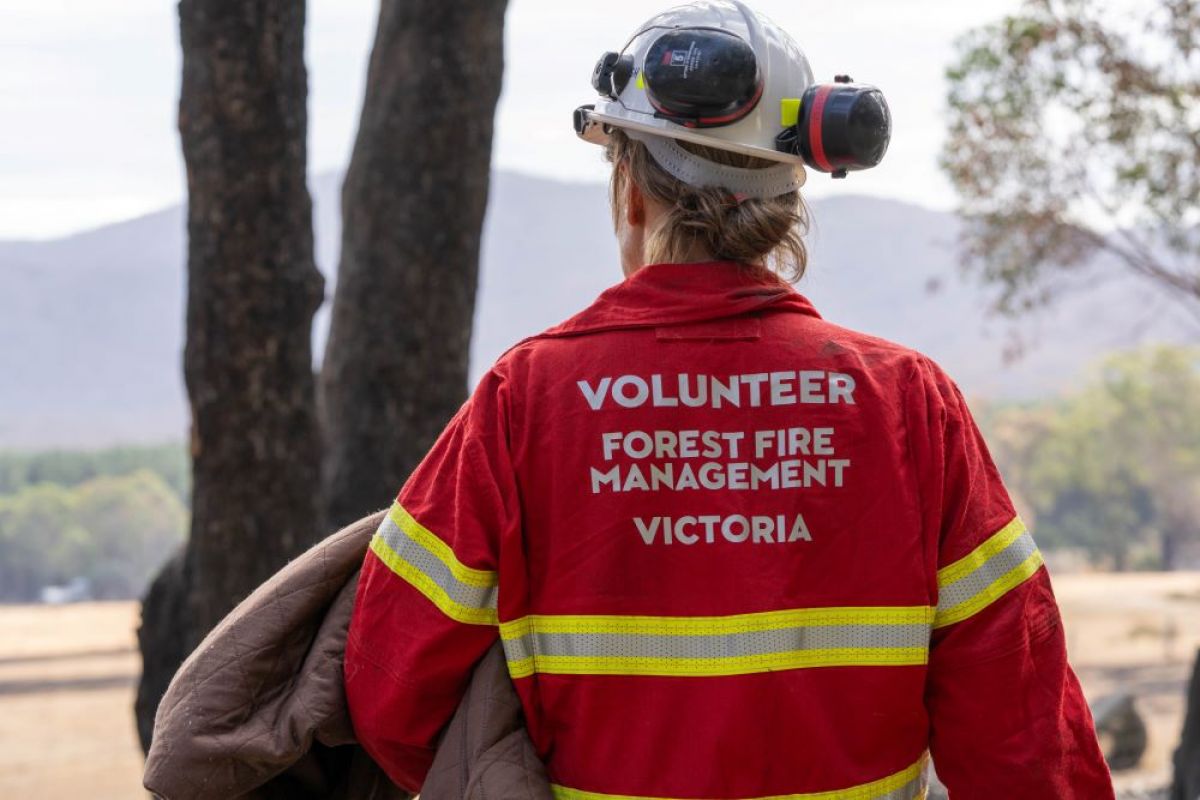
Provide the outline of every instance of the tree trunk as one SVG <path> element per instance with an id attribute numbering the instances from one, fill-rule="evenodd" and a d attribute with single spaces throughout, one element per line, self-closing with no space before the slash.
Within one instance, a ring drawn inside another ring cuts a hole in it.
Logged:
<path id="1" fill-rule="evenodd" d="M 329 337 L 320 384 L 323 429 L 328 449 L 324 469 L 328 529 L 333 529 L 387 504 L 464 399 L 482 227 L 487 200 L 494 110 L 500 92 L 503 62 L 503 20 L 506 1 L 383 0 L 368 74 L 367 89 L 355 147 L 343 189 L 343 242 Z"/>
<path id="2" fill-rule="evenodd" d="M 1177 531 L 1168 522 L 1168 526 L 1161 534 L 1161 555 L 1162 569 L 1168 571 L 1172 571 L 1176 569 L 1178 557 L 1179 543 L 1181 537 L 1177 535 Z"/>
<path id="3" fill-rule="evenodd" d="M 310 338 L 312 317 L 323 297 L 323 281 L 314 264 L 311 202 L 306 183 L 306 73 L 304 58 L 305 3 L 280 0 L 180 0 L 179 9 L 183 64 L 179 122 L 188 186 L 188 288 L 185 375 L 192 411 L 193 500 L 191 530 L 183 566 L 187 616 L 179 620 L 189 649 L 241 599 L 319 536 L 319 447 Z M 144 685 L 160 686 L 163 676 L 148 673 L 168 668 L 156 654 L 161 642 L 143 635 Z M 144 609 L 148 621 L 159 610 Z"/>
<path id="4" fill-rule="evenodd" d="M 1126 548 L 1118 546 L 1112 549 L 1113 567 L 1114 571 L 1120 573 L 1126 572 L 1128 568 L 1128 554 Z"/>
<path id="5" fill-rule="evenodd" d="M 135 700 L 135 714 L 140 742 L 144 752 L 148 752 L 151 743 L 155 713 L 174 673 L 190 651 L 183 623 L 187 618 L 189 585 L 184 567 L 185 547 L 181 546 L 174 556 L 165 564 L 151 584 L 143 598 L 141 624 L 138 630 L 138 641 L 143 654 L 143 671 Z"/>
<path id="6" fill-rule="evenodd" d="M 1174 777 L 1170 796 L 1171 800 L 1195 800 L 1200 797 L 1200 652 L 1198 652 L 1186 699 L 1185 719 L 1180 743 L 1174 754 Z"/>

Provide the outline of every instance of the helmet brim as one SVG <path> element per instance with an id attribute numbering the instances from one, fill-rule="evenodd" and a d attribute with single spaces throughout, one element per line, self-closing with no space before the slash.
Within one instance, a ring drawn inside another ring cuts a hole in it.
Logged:
<path id="1" fill-rule="evenodd" d="M 578 135 L 584 141 L 602 146 L 607 145 L 609 138 L 605 125 L 690 142 L 702 146 L 713 147 L 767 160 L 803 166 L 804 162 L 801 156 L 731 140 L 714 141 L 712 137 L 669 123 L 643 122 L 622 116 L 617 116 L 594 110 L 585 110 L 587 119 L 583 129 Z"/>

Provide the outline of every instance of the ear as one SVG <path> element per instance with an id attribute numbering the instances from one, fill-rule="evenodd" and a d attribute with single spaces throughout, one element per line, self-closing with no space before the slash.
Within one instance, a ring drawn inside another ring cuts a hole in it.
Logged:
<path id="1" fill-rule="evenodd" d="M 645 209 L 645 197 L 635 181 L 627 176 L 625 183 L 626 187 L 625 208 L 626 222 L 631 227 L 639 227 L 644 225 L 646 216 Z"/>

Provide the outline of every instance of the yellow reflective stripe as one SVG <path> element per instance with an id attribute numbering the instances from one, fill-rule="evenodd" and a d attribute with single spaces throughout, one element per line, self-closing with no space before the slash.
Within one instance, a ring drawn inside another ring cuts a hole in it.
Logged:
<path id="1" fill-rule="evenodd" d="M 819 792 L 764 796 L 739 800 L 880 800 L 924 798 L 926 793 L 925 769 L 927 758 L 926 753 L 914 764 L 896 773 L 872 782 L 842 789 Z M 552 783 L 551 789 L 556 800 L 678 800 L 675 798 L 608 794 L 571 788 Z"/>
<path id="2" fill-rule="evenodd" d="M 650 658 L 613 656 L 595 657 L 537 655 L 509 663 L 510 674 L 515 679 L 536 673 L 698 677 L 739 675 L 800 668 L 838 666 L 923 665 L 927 663 L 928 651 L 926 647 L 900 648 L 844 648 L 817 650 L 802 650 L 721 658 Z"/>
<path id="3" fill-rule="evenodd" d="M 1026 527 L 1019 517 L 1015 517 L 1010 522 L 986 540 L 966 556 L 938 570 L 937 580 L 940 587 L 954 582 L 977 569 L 1006 548 L 1026 531 Z"/>
<path id="4" fill-rule="evenodd" d="M 497 613 L 494 608 L 481 608 L 464 605 L 451 598 L 448 593 L 431 578 L 404 559 L 390 547 L 382 537 L 375 535 L 371 541 L 370 548 L 390 570 L 406 581 L 420 592 L 445 614 L 456 621 L 469 624 L 494 625 L 498 624 Z"/>
<path id="5" fill-rule="evenodd" d="M 531 615 L 501 624 L 501 636 L 505 639 L 516 639 L 534 632 L 573 634 L 634 634 L 672 636 L 709 635 L 775 630 L 805 626 L 837 626 L 853 624 L 930 624 L 934 617 L 934 609 L 928 606 L 898 606 L 894 607 L 829 607 L 794 609 L 733 615 L 684 617 L 675 616 L 601 615 Z"/>
<path id="6" fill-rule="evenodd" d="M 944 611 L 937 611 L 933 627 L 938 628 L 953 624 L 973 616 L 1009 591 L 1022 583 L 1034 574 L 1044 562 L 1040 551 L 1036 550 L 1020 564 L 1007 572 L 981 592 L 965 602 Z"/>
<path id="7" fill-rule="evenodd" d="M 939 628 L 967 619 L 988 606 L 1033 575 L 1043 563 L 1043 559 L 1031 535 L 1019 517 L 1014 517 L 1009 523 L 993 534 L 966 556 L 941 569 L 937 572 L 939 599 L 933 626 Z"/>
<path id="8" fill-rule="evenodd" d="M 441 561 L 456 579 L 465 584 L 485 588 L 494 587 L 498 581 L 495 571 L 481 570 L 466 566 L 458 560 L 450 546 L 422 525 L 406 510 L 398 502 L 394 502 L 389 513 L 390 518 L 405 534 L 418 543 Z"/>

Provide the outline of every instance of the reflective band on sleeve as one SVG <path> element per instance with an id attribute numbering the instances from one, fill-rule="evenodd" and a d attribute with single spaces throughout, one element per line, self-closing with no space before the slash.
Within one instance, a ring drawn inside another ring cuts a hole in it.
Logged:
<path id="1" fill-rule="evenodd" d="M 418 522 L 398 503 L 394 503 L 389 513 L 389 519 L 410 539 L 420 545 L 441 561 L 456 579 L 461 583 L 484 588 L 494 587 L 497 582 L 496 572 L 474 569 L 461 563 L 448 545 Z"/>
<path id="2" fill-rule="evenodd" d="M 927 753 L 914 764 L 901 771 L 872 782 L 844 788 L 813 793 L 802 793 L 749 798 L 728 798 L 728 800 L 922 800 L 926 797 L 928 782 L 926 770 Z M 556 800 L 675 800 L 674 798 L 656 797 L 641 795 L 619 795 L 580 790 L 552 783 L 551 789 Z"/>
<path id="3" fill-rule="evenodd" d="M 496 601 L 496 573 L 467 567 L 459 562 L 448 545 L 418 523 L 396 502 L 371 541 L 371 550 L 396 574 L 422 593 L 446 615 L 462 623 L 492 625 L 497 624 Z"/>
<path id="4" fill-rule="evenodd" d="M 1042 556 L 1029 532 L 1019 518 L 1015 518 L 968 555 L 938 571 L 939 598 L 934 627 L 943 627 L 971 617 L 1032 576 L 1043 563 Z"/>
<path id="5" fill-rule="evenodd" d="M 501 635 L 511 676 L 519 679 L 536 673 L 683 676 L 721 676 L 821 666 L 917 665 L 926 663 L 933 609 L 927 606 L 910 607 L 814 608 L 714 617 L 577 616 L 530 616 L 501 624 Z"/>

